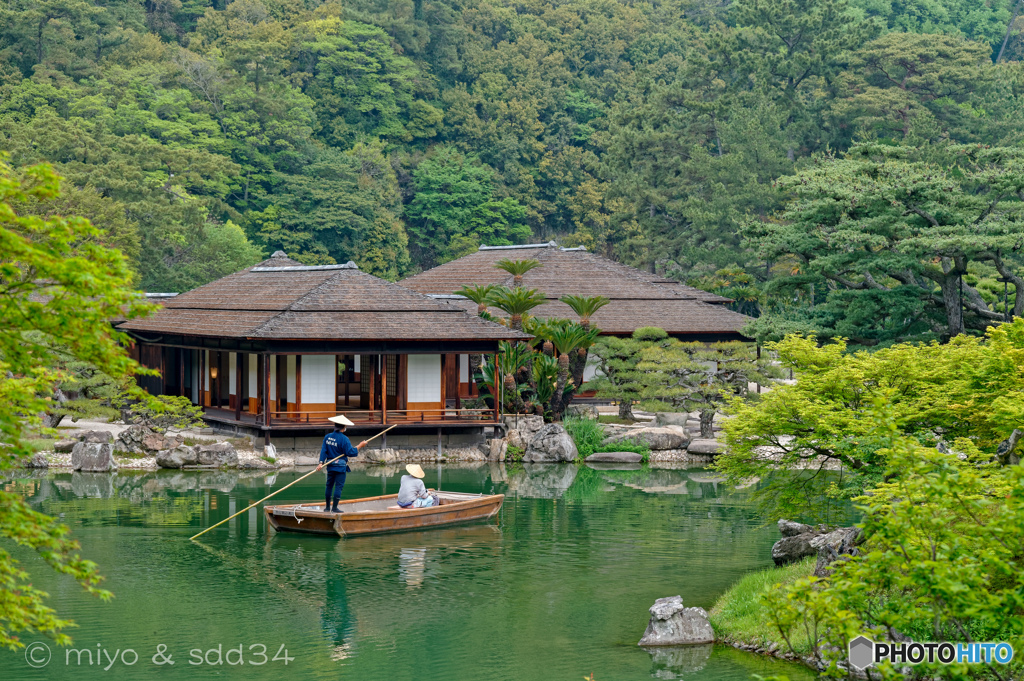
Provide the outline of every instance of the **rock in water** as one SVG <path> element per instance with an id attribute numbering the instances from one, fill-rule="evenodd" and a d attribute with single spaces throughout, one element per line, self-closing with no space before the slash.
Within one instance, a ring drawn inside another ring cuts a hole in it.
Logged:
<path id="1" fill-rule="evenodd" d="M 845 556 L 857 556 L 859 552 L 856 547 L 861 539 L 861 529 L 856 527 L 844 527 L 825 534 L 816 536 L 809 543 L 817 552 L 817 562 L 814 574 L 819 577 L 827 577 L 831 572 L 831 564 Z"/>
<path id="2" fill-rule="evenodd" d="M 194 447 L 180 445 L 172 449 L 158 452 L 156 456 L 157 465 L 163 468 L 177 469 L 187 465 L 195 465 L 198 460 L 197 454 Z"/>
<path id="3" fill-rule="evenodd" d="M 198 463 L 200 465 L 210 465 L 232 467 L 237 466 L 239 461 L 237 453 L 233 446 L 230 443 L 224 442 L 207 445 L 199 445 L 195 447 Z"/>
<path id="4" fill-rule="evenodd" d="M 714 642 L 714 633 L 705 610 L 697 607 L 684 608 L 681 596 L 676 596 L 658 599 L 650 609 L 651 618 L 643 637 L 637 645 L 646 646 L 705 644 Z"/>
<path id="5" fill-rule="evenodd" d="M 649 427 L 627 431 L 609 438 L 608 442 L 613 443 L 628 440 L 639 441 L 645 443 L 654 451 L 659 451 L 686 448 L 688 440 L 681 428 L 673 426 L 671 427 Z"/>
<path id="6" fill-rule="evenodd" d="M 487 460 L 492 461 L 504 461 L 506 456 L 509 443 L 505 441 L 496 438 L 488 441 L 488 445 Z"/>
<path id="7" fill-rule="evenodd" d="M 25 464 L 25 468 L 40 469 L 45 469 L 49 468 L 49 463 L 46 455 L 40 452 L 33 455 Z"/>
<path id="8" fill-rule="evenodd" d="M 542 427 L 530 441 L 523 458 L 523 462 L 536 463 L 572 462 L 578 457 L 578 451 L 572 439 L 561 425 L 553 423 Z"/>
<path id="9" fill-rule="evenodd" d="M 817 548 L 811 545 L 811 540 L 818 536 L 813 533 L 806 533 L 793 536 L 785 536 L 774 544 L 772 548 L 772 558 L 776 566 L 780 566 L 797 561 L 809 556 L 815 556 L 818 552 Z"/>
<path id="10" fill-rule="evenodd" d="M 814 532 L 816 528 L 812 526 L 781 518 L 778 522 L 778 528 L 783 537 L 793 537 L 802 534 Z"/>
<path id="11" fill-rule="evenodd" d="M 599 452 L 586 457 L 585 462 L 590 463 L 640 463 L 642 460 L 642 454 L 631 452 Z"/>
<path id="12" fill-rule="evenodd" d="M 72 465 L 74 470 L 88 472 L 103 472 L 116 471 L 118 467 L 113 456 L 113 446 L 109 443 L 104 444 L 87 442 L 80 442 L 72 449 Z"/>

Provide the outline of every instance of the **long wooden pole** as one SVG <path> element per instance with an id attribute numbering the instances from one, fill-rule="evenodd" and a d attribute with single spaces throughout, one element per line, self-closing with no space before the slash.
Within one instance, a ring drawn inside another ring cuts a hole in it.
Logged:
<path id="1" fill-rule="evenodd" d="M 260 504 L 288 488 L 319 471 L 315 470 L 302 476 L 294 481 L 236 513 L 195 535 L 189 538 L 194 541 L 195 539 L 218 526 L 227 522 L 248 510 Z M 367 443 L 381 436 L 389 430 L 396 427 L 400 424 L 395 424 L 374 436 L 366 440 Z M 340 455 L 322 465 L 325 466 L 346 455 Z"/>

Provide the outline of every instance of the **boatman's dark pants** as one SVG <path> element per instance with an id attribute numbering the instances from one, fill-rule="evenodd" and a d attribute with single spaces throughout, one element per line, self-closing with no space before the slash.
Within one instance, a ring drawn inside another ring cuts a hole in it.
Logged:
<path id="1" fill-rule="evenodd" d="M 333 489 L 333 499 L 335 504 L 342 499 L 342 494 L 346 479 L 346 473 L 332 470 L 328 470 L 327 474 L 325 498 L 329 502 L 332 498 L 332 487 Z"/>

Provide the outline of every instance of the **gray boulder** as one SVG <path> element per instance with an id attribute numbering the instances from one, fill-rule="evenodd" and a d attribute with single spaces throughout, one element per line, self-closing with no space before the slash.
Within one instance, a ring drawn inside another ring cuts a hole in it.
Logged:
<path id="1" fill-rule="evenodd" d="M 78 442 L 71 452 L 72 466 L 75 471 L 92 472 L 104 472 L 115 471 L 119 468 L 114 460 L 112 444 L 107 443 Z"/>
<path id="2" fill-rule="evenodd" d="M 654 421 L 654 425 L 660 427 L 672 425 L 686 427 L 690 420 L 689 414 L 684 412 L 680 413 L 668 412 L 657 412 Z"/>
<path id="3" fill-rule="evenodd" d="M 293 466 L 316 466 L 319 462 L 318 458 L 311 456 L 296 455 L 293 460 Z"/>
<path id="4" fill-rule="evenodd" d="M 130 426 L 120 433 L 114 443 L 115 449 L 135 454 L 148 455 L 153 455 L 157 452 L 174 448 L 183 442 L 181 438 L 169 438 L 145 426 L 135 424 Z"/>
<path id="5" fill-rule="evenodd" d="M 509 442 L 495 438 L 488 441 L 488 445 L 487 460 L 492 461 L 504 461 L 506 457 Z"/>
<path id="6" fill-rule="evenodd" d="M 504 432 L 509 433 L 514 430 L 519 431 L 519 436 L 522 440 L 524 444 L 523 446 L 528 445 L 535 434 L 545 426 L 543 417 L 534 415 L 505 415 L 503 418 Z"/>
<path id="7" fill-rule="evenodd" d="M 53 451 L 57 453 L 70 453 L 78 441 L 73 439 L 57 440 L 53 446 Z"/>
<path id="8" fill-rule="evenodd" d="M 590 463 L 640 463 L 642 460 L 642 454 L 631 452 L 597 452 L 585 458 L 585 462 Z"/>
<path id="9" fill-rule="evenodd" d="M 689 454 L 710 455 L 718 454 L 722 449 L 722 445 L 717 440 L 709 439 L 692 439 L 686 449 Z"/>
<path id="10" fill-rule="evenodd" d="M 553 423 L 544 425 L 533 437 L 530 441 L 523 458 L 523 462 L 534 463 L 546 463 L 573 462 L 578 456 L 578 451 L 572 439 L 561 425 Z"/>
<path id="11" fill-rule="evenodd" d="M 673 427 L 649 427 L 636 429 L 612 436 L 607 442 L 613 443 L 625 440 L 632 440 L 646 443 L 654 451 L 681 449 L 687 446 L 688 440 L 681 428 Z"/>
<path id="12" fill-rule="evenodd" d="M 783 537 L 792 537 L 802 534 L 815 532 L 816 527 L 781 518 L 778 522 L 778 528 Z"/>
<path id="13" fill-rule="evenodd" d="M 113 442 L 113 437 L 112 432 L 93 430 L 82 433 L 79 437 L 80 442 L 95 444 L 105 444 Z"/>
<path id="14" fill-rule="evenodd" d="M 642 646 L 652 646 L 705 644 L 714 642 L 714 633 L 705 610 L 697 607 L 685 608 L 681 596 L 657 599 L 649 610 L 651 618 L 643 637 L 638 644 Z"/>
<path id="15" fill-rule="evenodd" d="M 238 465 L 239 460 L 237 452 L 231 444 L 226 442 L 214 443 L 216 444 L 200 445 L 195 447 L 197 459 L 199 465 L 211 465 L 227 467 L 233 467 Z"/>
<path id="16" fill-rule="evenodd" d="M 177 469 L 187 465 L 196 465 L 198 461 L 198 457 L 194 447 L 184 445 L 180 445 L 172 449 L 161 451 L 156 454 L 156 464 L 162 468 Z"/>
<path id="17" fill-rule="evenodd" d="M 817 551 L 817 562 L 814 574 L 819 577 L 827 577 L 831 572 L 831 565 L 838 560 L 845 560 L 844 556 L 856 556 L 859 552 L 857 546 L 861 540 L 861 529 L 856 527 L 844 527 L 825 534 L 818 535 L 809 541 L 810 545 Z"/>
<path id="18" fill-rule="evenodd" d="M 818 549 L 810 544 L 817 535 L 813 533 L 805 533 L 797 535 L 784 537 L 775 543 L 772 548 L 772 558 L 776 566 L 780 566 L 801 560 L 806 557 L 817 555 Z"/>
<path id="19" fill-rule="evenodd" d="M 49 463 L 46 455 L 40 452 L 33 455 L 25 464 L 25 468 L 36 469 L 45 469 L 49 468 Z"/>
<path id="20" fill-rule="evenodd" d="M 596 405 L 590 404 L 570 404 L 566 409 L 566 415 L 570 416 L 586 418 L 596 420 L 599 418 L 599 413 Z"/>
<path id="21" fill-rule="evenodd" d="M 360 452 L 360 458 L 363 463 L 372 464 L 390 464 L 399 461 L 400 457 L 397 451 L 392 448 L 370 448 L 368 447 Z"/>

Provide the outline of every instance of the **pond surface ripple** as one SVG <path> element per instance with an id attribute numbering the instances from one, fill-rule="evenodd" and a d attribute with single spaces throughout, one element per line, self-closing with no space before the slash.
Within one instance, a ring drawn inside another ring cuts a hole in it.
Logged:
<path id="1" fill-rule="evenodd" d="M 644 650 L 638 647 L 654 599 L 680 593 L 686 605 L 707 607 L 742 574 L 770 565 L 770 548 L 778 533 L 763 524 L 746 490 L 730 489 L 703 469 L 595 470 L 591 468 L 529 466 L 512 471 L 496 466 L 428 468 L 427 485 L 463 492 L 508 494 L 497 523 L 349 540 L 276 534 L 255 509 L 191 543 L 188 537 L 299 477 L 301 473 L 207 472 L 91 474 L 50 472 L 20 473 L 2 484 L 24 492 L 37 509 L 63 517 L 82 544 L 84 555 L 98 563 L 115 598 L 107 604 L 84 595 L 72 581 L 57 577 L 30 553 L 17 552 L 59 612 L 76 620 L 74 648 L 103 651 L 102 665 L 53 646 L 53 658 L 45 668 L 31 669 L 22 652 L 0 652 L 0 679 L 187 678 L 272 678 L 446 681 L 469 679 L 532 681 L 576 681 L 593 673 L 595 681 L 686 678 L 695 681 L 735 680 L 782 673 L 795 680 L 813 678 L 807 669 L 717 646 Z M 360 469 L 349 475 L 345 498 L 396 492 L 401 469 Z M 276 497 L 279 502 L 319 499 L 322 477 L 314 476 Z M 116 651 L 131 648 L 139 658 L 123 655 L 104 671 Z"/>

